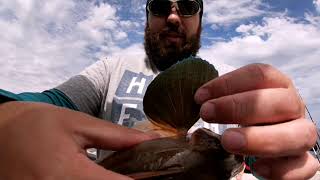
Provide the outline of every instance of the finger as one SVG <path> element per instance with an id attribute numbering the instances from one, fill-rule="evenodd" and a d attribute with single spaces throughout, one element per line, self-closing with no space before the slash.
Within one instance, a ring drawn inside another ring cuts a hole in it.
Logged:
<path id="1" fill-rule="evenodd" d="M 256 126 L 241 128 L 230 129 L 226 130 L 222 136 L 222 145 L 226 150 L 236 154 L 252 155 L 258 157 L 278 157 L 283 156 L 298 155 L 304 152 L 309 150 L 313 147 L 316 142 L 317 137 L 315 125 L 310 121 L 306 119 L 300 119 L 280 124 L 265 126 Z"/>
<path id="2" fill-rule="evenodd" d="M 205 121 L 228 124 L 254 125 L 256 124 L 275 123 L 285 121 L 292 119 L 296 119 L 300 118 L 304 116 L 304 106 L 301 100 L 297 95 L 296 92 L 291 89 L 276 88 L 278 89 L 266 89 L 251 91 L 246 92 L 222 97 L 205 102 L 202 106 L 200 111 L 200 115 Z"/>
<path id="3" fill-rule="evenodd" d="M 220 97 L 252 90 L 260 89 L 273 88 L 287 88 L 292 87 L 292 83 L 286 76 L 276 69 L 269 65 L 263 64 L 253 64 L 241 68 L 210 81 L 198 89 L 195 95 L 195 101 L 200 104 L 201 104 L 210 99 L 214 99 Z"/>
<path id="4" fill-rule="evenodd" d="M 290 180 L 294 180 L 309 179 L 313 177 L 319 168 L 320 168 L 319 163 L 311 154 L 307 152 L 299 156 L 289 157 L 274 159 L 260 159 L 253 165 L 254 167 L 254 172 L 258 175 L 267 179 Z"/>
<path id="5" fill-rule="evenodd" d="M 80 156 L 82 156 L 81 158 L 77 159 L 76 165 L 73 166 L 71 166 L 75 168 L 71 171 L 75 174 L 72 176 L 76 178 L 74 179 L 83 180 L 106 180 L 110 179 L 117 180 L 131 180 L 131 178 L 117 173 L 111 171 L 103 168 L 92 161 L 88 160 L 86 157 L 81 154 Z"/>
<path id="6" fill-rule="evenodd" d="M 97 119 L 90 116 L 84 115 L 82 118 L 75 120 L 77 124 L 76 130 L 79 135 L 82 139 L 80 140 L 82 146 L 85 146 L 85 148 L 93 147 L 98 148 L 109 150 L 118 150 L 130 147 L 134 145 L 142 142 L 148 140 L 158 137 L 157 135 L 144 133 L 137 130 L 131 129 Z"/>

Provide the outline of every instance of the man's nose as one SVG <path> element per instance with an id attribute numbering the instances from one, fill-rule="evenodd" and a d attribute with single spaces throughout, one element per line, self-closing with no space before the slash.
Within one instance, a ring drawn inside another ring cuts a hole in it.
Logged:
<path id="1" fill-rule="evenodd" d="M 168 17 L 167 18 L 167 23 L 174 24 L 172 25 L 179 26 L 181 23 L 181 18 L 178 13 L 177 9 L 174 5 L 171 9 L 171 11 Z"/>

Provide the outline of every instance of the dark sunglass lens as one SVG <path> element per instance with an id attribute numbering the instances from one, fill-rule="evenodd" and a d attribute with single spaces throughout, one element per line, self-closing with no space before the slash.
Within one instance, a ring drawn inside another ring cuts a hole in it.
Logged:
<path id="1" fill-rule="evenodd" d="M 166 15 L 170 14 L 171 8 L 171 2 L 167 0 L 153 0 L 155 1 L 151 1 L 149 5 L 149 9 L 153 15 L 158 16 L 168 16 Z"/>
<path id="2" fill-rule="evenodd" d="M 199 10 L 200 8 L 199 4 L 195 1 L 180 1 L 176 2 L 178 3 L 179 10 L 182 15 L 189 16 L 196 14 Z"/>

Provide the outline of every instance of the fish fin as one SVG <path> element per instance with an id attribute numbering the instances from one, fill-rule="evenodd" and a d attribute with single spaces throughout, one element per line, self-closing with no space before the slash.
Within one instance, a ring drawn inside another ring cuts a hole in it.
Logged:
<path id="1" fill-rule="evenodd" d="M 201 106 L 194 101 L 194 96 L 198 88 L 207 82 L 217 77 L 218 77 L 218 72 L 213 65 L 206 61 L 199 58 L 190 57 L 172 66 L 159 74 L 149 85 L 143 99 L 143 105 L 144 111 L 150 121 L 165 129 L 189 130 L 200 118 L 199 113 Z"/>
<path id="2" fill-rule="evenodd" d="M 136 180 L 141 180 L 146 179 L 159 177 L 164 176 L 173 175 L 178 174 L 184 172 L 184 169 L 182 168 L 174 168 L 166 170 L 153 171 L 137 172 L 139 173 L 126 174 L 126 176 L 128 176 Z"/>

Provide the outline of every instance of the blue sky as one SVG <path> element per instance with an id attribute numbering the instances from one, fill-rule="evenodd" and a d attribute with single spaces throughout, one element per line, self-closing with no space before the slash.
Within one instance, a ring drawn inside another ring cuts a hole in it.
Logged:
<path id="1" fill-rule="evenodd" d="M 15 92 L 32 91 L 42 91 L 56 86 L 72 76 L 77 74 L 87 66 L 100 59 L 121 54 L 140 53 L 143 57 L 143 33 L 145 22 L 145 0 L 52 0 L 48 1 L 32 0 L 0 0 L 0 55 L 0 88 Z M 215 64 L 219 64 L 221 71 L 228 71 L 252 63 L 265 63 L 273 65 L 291 77 L 310 110 L 314 118 L 320 120 L 320 69 L 320 0 L 239 0 L 235 1 L 225 0 L 204 0 L 202 48 L 199 55 Z"/>

